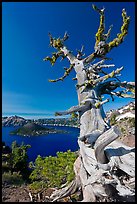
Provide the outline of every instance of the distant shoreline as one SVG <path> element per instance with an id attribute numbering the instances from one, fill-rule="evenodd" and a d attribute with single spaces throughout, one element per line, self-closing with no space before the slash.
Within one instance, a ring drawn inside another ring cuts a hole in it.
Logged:
<path id="1" fill-rule="evenodd" d="M 63 118 L 55 119 L 51 118 L 45 119 L 27 119 L 16 115 L 14 116 L 6 117 L 2 117 L 2 126 L 20 126 L 24 125 L 29 122 L 29 123 L 32 122 L 39 125 L 49 125 L 54 127 L 57 126 L 62 127 L 60 126 L 64 127 L 62 126 L 70 127 L 79 128 L 79 126 L 78 119 L 68 118 Z"/>
<path id="2" fill-rule="evenodd" d="M 75 126 L 66 125 L 58 124 L 42 124 L 44 125 L 57 126 L 68 127 L 72 127 L 80 129 L 79 128 L 81 127 Z"/>
<path id="3" fill-rule="evenodd" d="M 59 116 L 50 115 L 52 116 L 48 115 L 50 116 L 46 115 L 42 114 L 44 115 L 35 115 L 31 114 L 33 115 L 29 114 L 27 115 L 25 114 L 15 113 L 13 114 L 3 114 L 2 117 L 11 117 L 16 115 L 20 117 L 22 117 L 27 120 L 31 120 L 46 119 L 60 119 L 65 118 L 66 119 L 69 117 Z"/>

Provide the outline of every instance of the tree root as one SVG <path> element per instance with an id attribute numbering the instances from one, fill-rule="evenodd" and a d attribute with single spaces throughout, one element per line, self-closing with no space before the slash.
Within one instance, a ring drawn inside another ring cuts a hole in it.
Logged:
<path id="1" fill-rule="evenodd" d="M 75 193 L 78 188 L 77 180 L 76 179 L 74 180 L 67 186 L 65 188 L 54 191 L 52 195 L 51 194 L 50 199 L 53 199 L 52 202 L 58 201 L 57 200 L 68 196 Z"/>
<path id="2" fill-rule="evenodd" d="M 132 159 L 134 156 L 134 151 L 130 148 L 126 147 L 117 151 L 118 155 L 110 156 L 110 152 L 111 152 L 109 148 L 106 149 L 108 158 L 110 160 L 108 164 L 101 164 L 96 160 L 95 153 L 94 149 L 86 146 L 82 141 L 79 141 L 80 149 L 80 155 L 76 160 L 74 164 L 74 169 L 76 177 L 69 185 L 61 189 L 54 191 L 50 197 L 51 202 L 54 202 L 60 199 L 71 195 L 75 193 L 80 190 L 82 190 L 82 194 L 83 200 L 80 202 L 97 202 L 99 199 L 101 202 L 105 202 L 109 200 L 112 202 L 123 198 L 123 200 L 128 198 L 128 195 L 132 199 L 134 199 L 135 191 L 135 181 L 133 172 L 134 160 Z M 128 169 L 129 164 L 126 164 L 126 158 L 127 160 L 130 158 L 130 166 L 129 171 L 125 169 Z M 113 145 L 109 145 L 114 147 L 117 146 L 118 147 L 118 142 L 113 142 Z M 102 165 L 107 165 L 111 168 L 106 168 Z M 122 151 L 120 156 L 120 150 Z M 125 155 L 124 153 L 125 150 Z M 121 165 L 120 163 L 121 160 Z"/>

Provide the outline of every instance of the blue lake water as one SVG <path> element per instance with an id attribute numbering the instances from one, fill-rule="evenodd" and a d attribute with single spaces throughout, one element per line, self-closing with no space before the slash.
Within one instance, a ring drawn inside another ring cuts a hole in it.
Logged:
<path id="1" fill-rule="evenodd" d="M 65 152 L 66 151 L 70 149 L 71 151 L 75 151 L 78 150 L 79 147 L 78 146 L 77 139 L 79 135 L 79 130 L 80 129 L 71 127 L 55 126 L 57 127 L 49 126 L 45 126 L 48 127 L 54 127 L 52 128 L 68 131 L 68 133 L 58 134 L 50 134 L 38 136 L 33 136 L 27 137 L 16 135 L 9 135 L 10 131 L 17 129 L 19 127 L 2 127 L 2 141 L 4 141 L 6 145 L 11 146 L 12 142 L 16 140 L 18 144 L 22 144 L 20 143 L 24 142 L 24 144 L 29 144 L 32 146 L 28 150 L 29 161 L 35 161 L 35 160 L 37 157 L 37 155 L 46 156 L 50 156 L 48 155 L 55 156 L 56 156 L 56 152 L 59 151 Z"/>

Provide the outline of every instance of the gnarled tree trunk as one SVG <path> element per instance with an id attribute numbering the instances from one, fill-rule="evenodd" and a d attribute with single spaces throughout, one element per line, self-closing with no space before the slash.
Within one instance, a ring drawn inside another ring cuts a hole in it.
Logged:
<path id="1" fill-rule="evenodd" d="M 121 33 L 116 36 L 118 37 L 108 43 L 107 42 L 111 29 L 109 29 L 107 34 L 104 34 L 105 27 L 104 26 L 104 8 L 100 10 L 94 4 L 93 7 L 100 15 L 100 25 L 96 35 L 95 51 L 86 58 L 82 59 L 83 53 L 82 55 L 83 47 L 76 57 L 64 46 L 64 41 L 69 38 L 66 32 L 63 39 L 57 38 L 59 39 L 52 38 L 51 34 L 49 34 L 50 38 L 50 45 L 59 51 L 53 54 L 52 58 L 47 56 L 44 60 L 49 60 L 53 66 L 59 56 L 63 58 L 66 57 L 70 63 L 70 68 L 66 68 L 63 76 L 55 80 L 49 80 L 52 82 L 56 82 L 64 79 L 69 74 L 72 69 L 76 71 L 78 102 L 80 103 L 66 111 L 55 113 L 58 115 L 63 115 L 70 114 L 74 112 L 79 112 L 80 130 L 80 134 L 78 138 L 79 150 L 79 156 L 74 164 L 74 170 L 76 175 L 74 180 L 67 186 L 58 190 L 54 191 L 50 198 L 52 201 L 56 201 L 73 193 L 79 189 L 82 189 L 83 198 L 82 202 L 94 202 L 99 199 L 103 201 L 109 197 L 115 197 L 120 196 L 123 198 L 129 196 L 134 196 L 135 192 L 135 153 L 134 148 L 131 148 L 121 143 L 116 139 L 120 136 L 120 132 L 116 126 L 110 126 L 109 122 L 106 121 L 106 117 L 103 108 L 103 104 L 109 101 L 109 99 L 102 101 L 102 95 L 107 94 L 111 96 L 112 100 L 114 100 L 113 96 L 135 98 L 134 92 L 135 84 L 134 82 L 121 82 L 118 77 L 123 67 L 114 70 L 108 74 L 102 68 L 108 68 L 116 65 L 103 65 L 103 63 L 107 58 L 104 56 L 112 49 L 120 45 L 127 34 L 130 18 L 126 13 L 125 9 L 122 10 L 123 24 L 121 27 Z M 102 60 L 94 64 L 90 64 L 97 58 L 101 58 Z M 117 87 L 125 89 L 127 90 L 114 92 Z M 132 94 L 127 94 L 127 92 L 132 92 Z"/>
<path id="2" fill-rule="evenodd" d="M 75 180 L 68 186 L 62 189 L 56 191 L 52 194 L 50 198 L 54 201 L 72 194 L 81 187 L 83 194 L 83 198 L 82 202 L 95 202 L 97 198 L 109 197 L 111 192 L 112 195 L 115 189 L 120 196 L 134 196 L 134 178 L 135 174 L 134 163 L 134 149 L 130 148 L 115 140 L 120 136 L 120 132 L 117 127 L 111 127 L 105 120 L 105 115 L 102 104 L 98 107 L 96 104 L 100 103 L 98 97 L 98 88 L 88 89 L 83 92 L 84 87 L 82 87 L 77 90 L 79 103 L 79 106 L 71 109 L 65 112 L 58 112 L 59 115 L 71 113 L 75 111 L 79 111 L 80 129 L 80 134 L 78 138 L 79 149 L 79 156 L 74 164 L 74 168 L 76 176 Z M 87 80 L 86 75 L 84 69 L 85 69 L 84 65 L 81 60 L 79 63 L 77 59 L 73 59 L 73 63 L 75 64 L 75 68 L 78 84 L 83 84 Z M 123 178 L 119 179 L 119 170 L 123 171 Z"/>

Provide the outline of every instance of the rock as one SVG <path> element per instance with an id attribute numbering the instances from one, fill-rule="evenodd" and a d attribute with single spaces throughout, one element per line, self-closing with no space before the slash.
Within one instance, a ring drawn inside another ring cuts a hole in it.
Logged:
<path id="1" fill-rule="evenodd" d="M 4 117 L 2 117 L 2 126 L 21 126 L 27 123 L 29 121 L 25 119 L 22 117 L 18 116 L 14 115 L 16 116 Z"/>

